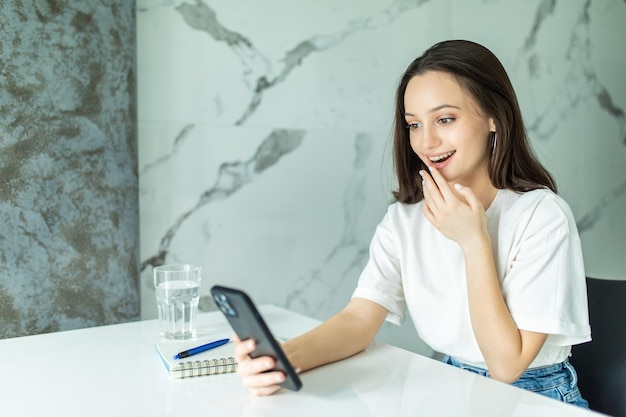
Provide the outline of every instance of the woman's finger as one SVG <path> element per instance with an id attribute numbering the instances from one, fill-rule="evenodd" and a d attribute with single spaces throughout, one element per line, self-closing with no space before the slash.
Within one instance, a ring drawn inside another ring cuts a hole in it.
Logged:
<path id="1" fill-rule="evenodd" d="M 471 188 L 463 186 L 457 183 L 458 184 L 454 184 L 455 189 L 457 193 L 463 197 L 468 205 L 474 210 L 480 208 L 484 209 L 481 202 L 471 189 Z"/>
<path id="2" fill-rule="evenodd" d="M 246 387 L 251 388 L 260 388 L 267 387 L 280 384 L 285 381 L 285 376 L 283 372 L 277 371 L 272 371 L 268 372 L 260 373 L 255 373 L 248 375 L 242 375 L 242 381 Z"/>
<path id="3" fill-rule="evenodd" d="M 264 356 L 263 358 L 251 359 L 243 363 L 239 366 L 237 371 L 241 378 L 243 385 L 255 395 L 270 395 L 277 391 L 281 388 L 279 384 L 285 381 L 285 375 L 279 371 L 271 371 L 274 365 L 273 359 Z"/>
<path id="4" fill-rule="evenodd" d="M 439 206 L 445 203 L 440 193 L 438 188 L 433 179 L 426 171 L 420 169 L 419 173 L 422 178 L 422 186 L 425 202 L 430 208 L 433 213 L 437 212 Z"/>
<path id="5" fill-rule="evenodd" d="M 278 385 L 274 385 L 272 386 L 257 388 L 249 388 L 249 390 L 253 395 L 258 396 L 266 396 L 274 394 L 276 392 L 282 388 Z"/>
<path id="6" fill-rule="evenodd" d="M 275 364 L 274 359 L 268 356 L 256 358 L 254 359 L 250 358 L 242 363 L 238 367 L 239 375 L 244 376 L 258 374 L 270 371 L 274 368 Z"/>
<path id="7" fill-rule="evenodd" d="M 252 353 L 256 349 L 256 345 L 254 340 L 249 339 L 245 341 L 240 341 L 239 339 L 235 339 L 234 355 L 237 362 L 243 361 L 249 358 L 250 353 Z"/>
<path id="8" fill-rule="evenodd" d="M 450 201 L 456 197 L 453 191 L 450 186 L 446 180 L 436 168 L 429 166 L 429 171 L 434 183 L 437 187 L 443 201 Z"/>

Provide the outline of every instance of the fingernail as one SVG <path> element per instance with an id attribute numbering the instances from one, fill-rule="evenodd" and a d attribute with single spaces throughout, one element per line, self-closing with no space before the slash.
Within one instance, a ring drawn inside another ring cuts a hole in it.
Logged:
<path id="1" fill-rule="evenodd" d="M 432 166 L 428 166 L 429 171 L 432 172 L 434 171 L 434 167 Z"/>
<path id="2" fill-rule="evenodd" d="M 276 375 L 276 381 L 278 382 L 282 382 L 284 379 L 284 375 L 281 373 L 280 373 Z"/>
<path id="3" fill-rule="evenodd" d="M 423 177 L 425 174 L 424 170 L 420 170 L 418 171 L 419 175 Z"/>
<path id="4" fill-rule="evenodd" d="M 254 348 L 254 345 L 252 341 L 248 341 L 246 344 L 247 348 L 251 349 Z"/>
<path id="5" fill-rule="evenodd" d="M 454 187 L 458 190 L 460 190 L 464 187 L 460 184 L 456 183 L 455 185 L 454 183 Z"/>

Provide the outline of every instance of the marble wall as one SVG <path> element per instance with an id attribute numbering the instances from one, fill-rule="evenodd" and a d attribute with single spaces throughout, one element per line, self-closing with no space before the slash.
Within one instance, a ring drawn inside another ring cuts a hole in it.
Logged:
<path id="1" fill-rule="evenodd" d="M 125 0 L 111 0 L 106 2 L 49 0 L 0 2 L 0 338 L 71 329 L 139 319 L 139 244 L 136 105 L 135 3 Z"/>
<path id="2" fill-rule="evenodd" d="M 242 0 L 235 2 L 203 0 L 141 0 L 137 1 L 139 162 L 142 318 L 156 317 L 151 279 L 153 265 L 183 261 L 203 266 L 203 296 L 216 283 L 246 288 L 258 303 L 274 303 L 323 320 L 346 304 L 368 256 L 369 241 L 388 204 L 394 184 L 391 168 L 390 136 L 395 86 L 408 63 L 434 42 L 458 37 L 482 43 L 500 56 L 518 92 L 534 147 L 557 179 L 561 194 L 573 208 L 583 240 L 588 275 L 626 280 L 626 85 L 623 81 L 626 57 L 619 47 L 626 36 L 626 2 L 622 0 L 534 0 L 514 2 L 507 0 L 299 0 Z M 380 338 L 418 352 L 428 352 L 407 323 L 401 328 L 383 327 Z"/>

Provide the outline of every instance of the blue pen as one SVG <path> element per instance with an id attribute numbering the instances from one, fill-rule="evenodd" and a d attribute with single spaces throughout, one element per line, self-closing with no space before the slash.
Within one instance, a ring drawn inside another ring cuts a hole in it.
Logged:
<path id="1" fill-rule="evenodd" d="M 229 342 L 229 338 L 219 340 L 200 346 L 184 351 L 174 355 L 174 359 L 181 359 L 203 352 L 223 345 Z"/>

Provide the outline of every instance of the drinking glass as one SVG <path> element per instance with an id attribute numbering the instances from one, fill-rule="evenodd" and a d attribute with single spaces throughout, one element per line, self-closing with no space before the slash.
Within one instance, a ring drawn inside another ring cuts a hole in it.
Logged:
<path id="1" fill-rule="evenodd" d="M 201 280 L 200 267 L 186 264 L 174 264 L 154 267 L 154 281 L 161 335 L 167 339 L 189 339 L 196 336 L 196 323 L 199 299 L 199 291 Z"/>

